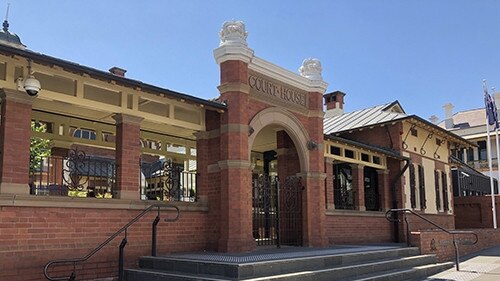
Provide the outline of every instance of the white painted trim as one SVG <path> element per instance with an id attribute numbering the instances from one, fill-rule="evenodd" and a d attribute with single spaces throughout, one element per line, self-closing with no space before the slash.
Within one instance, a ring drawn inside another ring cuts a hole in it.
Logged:
<path id="1" fill-rule="evenodd" d="M 238 46 L 224 45 L 219 47 L 214 50 L 214 56 L 216 61 L 219 65 L 223 62 L 230 60 L 237 60 L 242 61 L 248 63 L 251 61 L 254 56 L 254 51 L 246 46 Z"/>
<path id="2" fill-rule="evenodd" d="M 326 91 L 328 84 L 321 80 L 311 80 L 301 76 L 298 74 L 283 68 L 272 63 L 257 57 L 253 57 L 248 67 L 249 69 L 262 74 L 279 81 L 293 86 L 307 92 L 316 92 L 323 93 Z"/>

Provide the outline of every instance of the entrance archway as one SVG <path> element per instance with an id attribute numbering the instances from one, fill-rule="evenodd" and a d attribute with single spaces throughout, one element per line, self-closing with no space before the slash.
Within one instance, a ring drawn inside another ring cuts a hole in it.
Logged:
<path id="1" fill-rule="evenodd" d="M 304 171 L 303 167 L 308 165 L 303 152 L 308 151 L 300 148 L 301 144 L 298 140 L 303 140 L 307 139 L 301 126 L 290 114 L 277 109 L 268 109 L 255 116 L 252 123 L 258 130 L 250 141 L 251 145 L 252 181 L 252 207 L 253 221 L 252 234 L 258 245 L 286 245 L 301 246 L 303 241 L 302 227 L 302 195 L 303 185 L 302 180 L 296 175 Z"/>

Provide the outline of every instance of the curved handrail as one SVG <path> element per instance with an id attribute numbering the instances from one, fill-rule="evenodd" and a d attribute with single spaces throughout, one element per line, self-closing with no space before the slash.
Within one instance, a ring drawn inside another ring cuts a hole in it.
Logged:
<path id="1" fill-rule="evenodd" d="M 439 225 L 423 216 L 417 213 L 410 209 L 389 209 L 385 214 L 386 219 L 391 222 L 401 222 L 401 219 L 394 219 L 388 216 L 391 213 L 395 213 L 402 212 L 403 214 L 410 213 L 423 220 L 434 226 L 440 230 L 451 235 L 453 239 L 453 243 L 455 251 L 455 258 L 456 268 L 459 272 L 459 265 L 458 244 L 455 238 L 455 234 L 465 234 L 467 235 L 472 234 L 475 238 L 473 242 L 467 245 L 473 245 L 477 243 L 479 238 L 477 234 L 473 231 L 453 230 L 448 230 Z M 407 241 L 409 241 L 408 231 L 409 230 L 408 222 L 405 217 L 405 221 L 407 225 Z"/>
<path id="2" fill-rule="evenodd" d="M 85 256 L 80 258 L 60 259 L 52 260 L 47 263 L 44 268 L 44 274 L 45 278 L 51 281 L 70 280 L 74 280 L 76 276 L 73 268 L 71 276 L 67 277 L 52 277 L 48 275 L 48 270 L 52 265 L 59 264 L 73 264 L 74 268 L 78 262 L 79 263 L 84 262 L 90 258 L 99 251 L 110 242 L 123 232 L 125 232 L 125 237 L 127 234 L 127 229 L 154 208 L 158 208 L 158 214 L 157 218 L 159 218 L 160 208 L 171 208 L 175 209 L 176 213 L 176 217 L 170 219 L 165 217 L 164 222 L 173 222 L 178 220 L 180 215 L 180 211 L 178 207 L 170 205 L 155 204 L 150 206 L 145 209 L 139 214 L 120 229 L 110 236 L 110 237 L 100 244 Z M 155 218 L 156 224 L 158 222 Z"/>

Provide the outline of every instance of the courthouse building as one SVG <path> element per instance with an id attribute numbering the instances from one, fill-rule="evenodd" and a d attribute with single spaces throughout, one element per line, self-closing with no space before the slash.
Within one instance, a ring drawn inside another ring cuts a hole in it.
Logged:
<path id="1" fill-rule="evenodd" d="M 219 97 L 215 100 L 206 100 L 162 88 L 125 77 L 125 70 L 115 67 L 106 72 L 29 50 L 5 25 L 0 37 L 0 89 L 1 105 L 0 152 L 0 280 L 40 280 L 42 267 L 48 260 L 84 256 L 150 204 L 161 203 L 180 207 L 180 220 L 170 223 L 161 222 L 158 229 L 158 251 L 164 253 L 200 251 L 239 252 L 253 251 L 264 245 L 287 245 L 303 247 L 325 247 L 336 244 L 376 243 L 403 241 L 403 228 L 387 221 L 384 215 L 389 208 L 410 208 L 450 229 L 454 228 L 450 151 L 475 146 L 462 138 L 415 115 L 406 114 L 401 104 L 396 101 L 348 113 L 342 112 L 348 96 L 339 91 L 326 94 L 327 84 L 322 78 L 320 61 L 306 58 L 297 74 L 258 57 L 246 42 L 247 35 L 243 22 L 231 21 L 224 24 L 220 33 L 220 46 L 214 50 L 215 61 L 220 67 Z M 152 214 L 130 228 L 126 257 L 127 264 L 132 266 L 140 255 L 147 255 Z M 104 249 L 91 263 L 99 264 L 98 277 L 110 275 L 116 265 L 116 251 L 113 247 Z M 25 86 L 28 79 L 39 79 L 41 88 L 36 96 L 27 95 Z M 415 227 L 429 228 L 423 224 Z"/>

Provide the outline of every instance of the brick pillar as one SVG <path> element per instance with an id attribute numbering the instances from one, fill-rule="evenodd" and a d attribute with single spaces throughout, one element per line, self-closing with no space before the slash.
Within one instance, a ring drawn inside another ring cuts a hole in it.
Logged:
<path id="1" fill-rule="evenodd" d="M 228 110 L 222 114 L 220 132 L 220 160 L 218 164 L 220 171 L 220 233 L 218 247 L 219 251 L 228 252 L 241 252 L 253 250 L 256 246 L 252 233 L 252 199 L 251 176 L 251 164 L 249 155 L 248 98 L 249 88 L 247 84 L 248 70 L 247 62 L 236 60 L 228 60 L 220 63 L 221 79 L 221 84 L 218 88 L 221 94 L 221 99 L 228 105 Z"/>
<path id="2" fill-rule="evenodd" d="M 303 208 L 304 220 L 303 224 L 304 246 L 317 247 L 325 247 L 328 243 L 325 232 L 325 223 L 326 219 L 325 210 L 325 179 L 326 177 L 324 163 L 324 145 L 323 122 L 323 100 L 322 93 L 316 92 L 308 92 L 309 104 L 309 114 L 307 122 L 304 126 L 307 130 L 309 139 L 307 145 L 309 157 L 308 161 L 309 169 L 303 176 L 303 181 L 305 184 L 305 190 L 303 193 Z"/>
<path id="3" fill-rule="evenodd" d="M 356 210 L 362 211 L 366 211 L 365 203 L 364 184 L 364 165 L 356 164 L 351 164 L 352 170 L 352 181 L 353 189 L 355 193 L 355 206 Z"/>
<path id="4" fill-rule="evenodd" d="M 391 209 L 391 204 L 392 200 L 391 189 L 389 179 L 389 170 L 377 170 L 378 176 L 378 185 L 380 197 L 380 206 L 383 211 L 387 211 L 387 210 Z"/>
<path id="5" fill-rule="evenodd" d="M 207 246 L 207 250 L 216 251 L 218 248 L 218 242 L 220 227 L 220 174 L 218 163 L 220 159 L 220 115 L 218 112 L 207 110 L 205 114 L 205 123 L 206 131 L 195 133 L 197 140 L 197 194 L 199 202 L 209 204 L 208 213 L 209 220 L 208 225 L 210 226 L 209 233 L 211 233 L 208 238 Z"/>
<path id="6" fill-rule="evenodd" d="M 334 198 L 334 177 L 333 164 L 334 160 L 330 158 L 325 158 L 325 171 L 326 175 L 325 184 L 325 194 L 326 198 L 325 200 L 326 204 L 326 208 L 329 209 L 333 210 L 335 209 Z"/>
<path id="7" fill-rule="evenodd" d="M 0 89 L 0 98 L 2 99 L 1 108 L 0 141 L 0 193 L 21 194 L 29 194 L 29 173 L 30 151 L 31 123 L 31 115 L 32 105 L 34 98 L 29 96 L 24 92 L 7 89 Z"/>
<path id="8" fill-rule="evenodd" d="M 140 124 L 143 118 L 124 114 L 115 114 L 112 118 L 116 120 L 116 137 L 115 158 L 117 167 L 116 168 L 116 197 L 122 199 L 140 199 L 140 157 L 141 153 L 140 140 Z"/>

